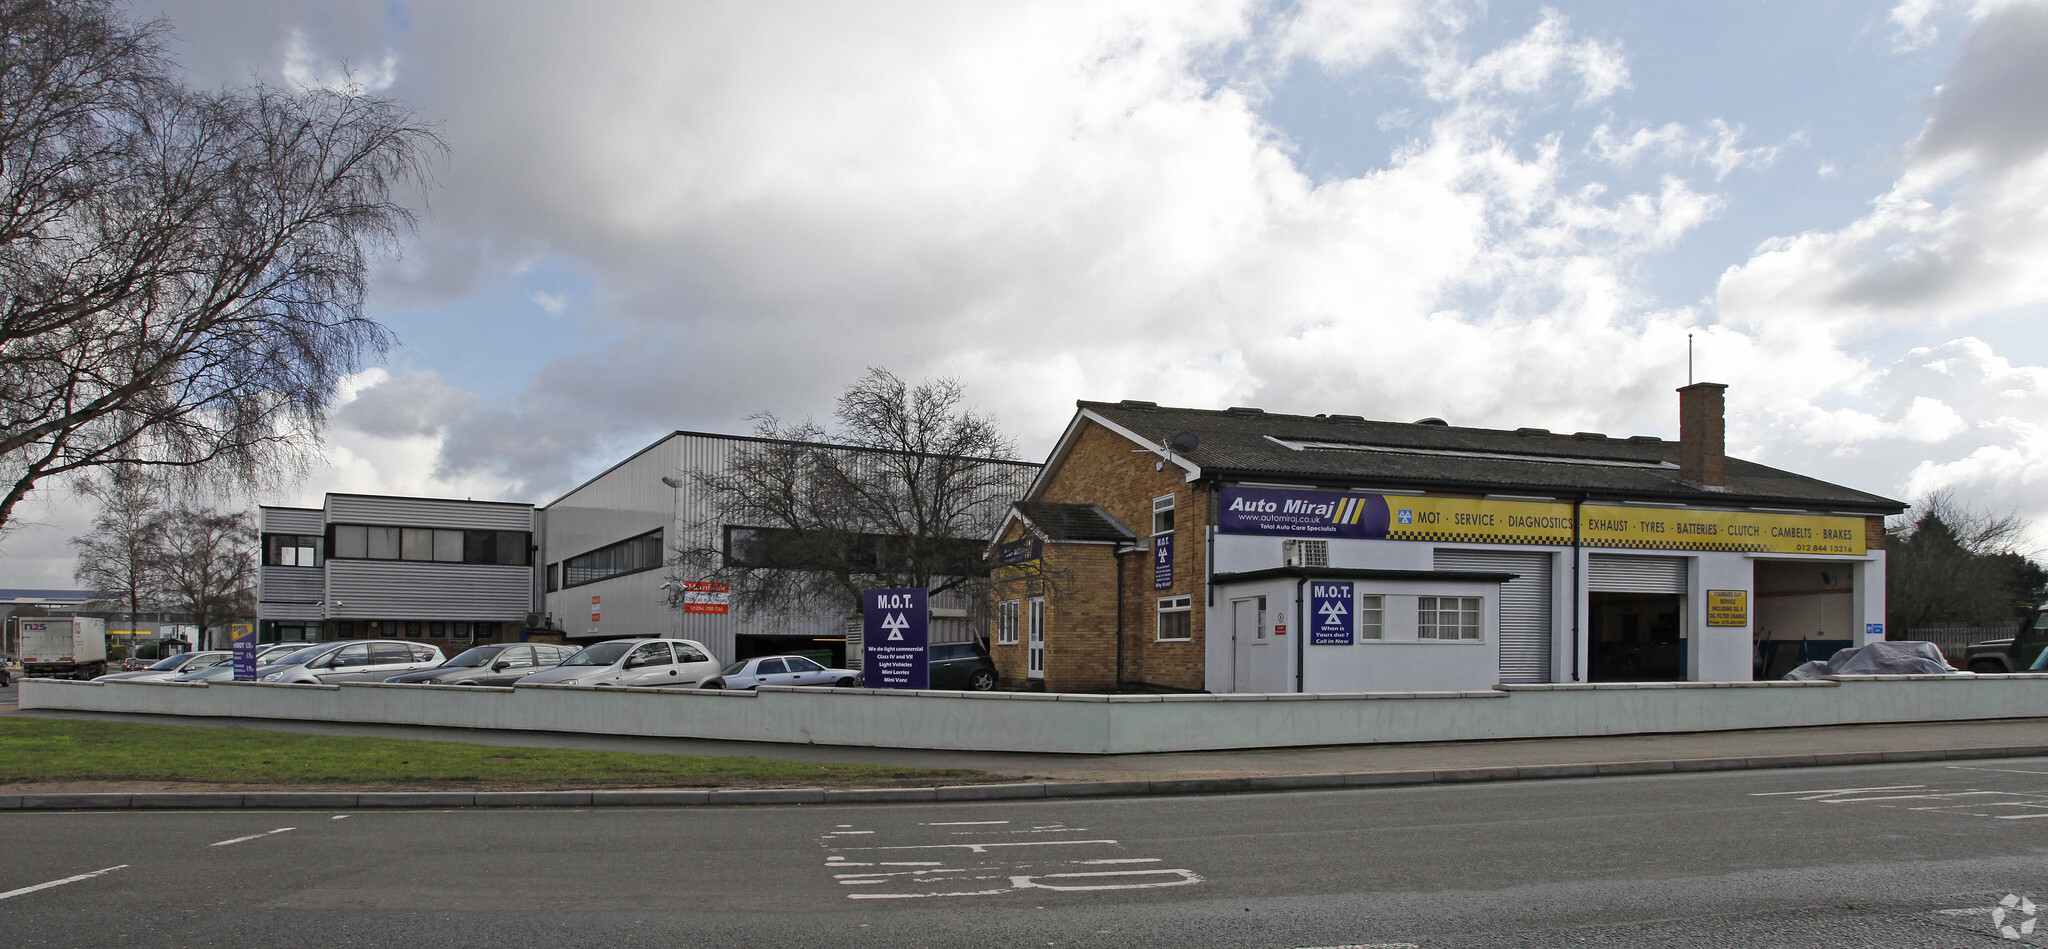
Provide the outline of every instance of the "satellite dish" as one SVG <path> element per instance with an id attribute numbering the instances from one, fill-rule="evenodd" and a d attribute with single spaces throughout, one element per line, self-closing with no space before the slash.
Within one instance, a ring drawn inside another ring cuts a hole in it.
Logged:
<path id="1" fill-rule="evenodd" d="M 1183 431 L 1171 437 L 1166 445 L 1175 452 L 1183 454 L 1193 451 L 1199 444 L 1199 438 L 1195 433 L 1188 431 Z"/>

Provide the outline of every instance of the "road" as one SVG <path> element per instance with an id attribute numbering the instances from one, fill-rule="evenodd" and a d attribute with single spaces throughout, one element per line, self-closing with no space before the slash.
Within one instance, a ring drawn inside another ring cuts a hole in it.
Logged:
<path id="1" fill-rule="evenodd" d="M 1782 946 L 1986 947 L 2048 944 L 2048 926 L 2022 933 L 2032 902 L 2048 891 L 2048 758 L 1969 764 L 1907 765 L 1262 795 L 898 806 L 426 812 L 19 813 L 0 816 L 0 940 L 9 947 L 238 946 L 1014 946 L 1293 949 L 1297 947 Z"/>

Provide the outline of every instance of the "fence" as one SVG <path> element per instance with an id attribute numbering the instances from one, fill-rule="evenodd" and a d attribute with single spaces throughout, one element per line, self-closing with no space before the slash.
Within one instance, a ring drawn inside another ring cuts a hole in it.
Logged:
<path id="1" fill-rule="evenodd" d="M 1944 627 L 1915 629 L 1888 634 L 1886 639 L 1902 641 L 1928 641 L 1936 644 L 1949 664 L 1958 668 L 1965 668 L 1964 656 L 1967 647 L 1980 642 L 2013 637 L 2017 631 L 2014 627 Z"/>

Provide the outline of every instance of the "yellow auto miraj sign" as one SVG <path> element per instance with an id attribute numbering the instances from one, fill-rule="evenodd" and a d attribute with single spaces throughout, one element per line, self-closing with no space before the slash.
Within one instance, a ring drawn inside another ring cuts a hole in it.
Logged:
<path id="1" fill-rule="evenodd" d="M 1856 517 L 1587 504 L 1580 507 L 1579 540 L 1585 546 L 1613 548 L 1687 550 L 1860 556 L 1866 553 L 1864 521 Z M 1569 546 L 1573 540 L 1572 505 L 1566 503 L 1466 498 L 1386 495 L 1389 540 Z"/>

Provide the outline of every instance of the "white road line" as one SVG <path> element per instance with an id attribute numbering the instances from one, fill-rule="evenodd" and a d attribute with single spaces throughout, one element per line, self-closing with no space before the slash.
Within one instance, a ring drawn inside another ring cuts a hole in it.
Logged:
<path id="1" fill-rule="evenodd" d="M 2040 814 L 2004 815 L 1975 815 L 1978 816 L 1990 816 L 1995 819 L 2008 820 L 2033 819 L 2048 818 L 2048 813 Z"/>
<path id="2" fill-rule="evenodd" d="M 1888 795 L 1853 798 L 1837 798 L 1818 801 L 1831 804 L 1846 803 L 1860 803 L 1878 801 L 1923 799 L 1934 800 L 1943 800 L 1963 797 L 1989 795 L 2009 795 L 2013 792 L 1972 790 L 1968 791 L 1905 795 Z"/>
<path id="3" fill-rule="evenodd" d="M 912 845 L 856 848 L 847 848 L 851 850 L 918 850 L 941 849 L 963 849 L 973 853 L 987 853 L 993 848 L 1011 848 L 1074 845 L 1118 845 L 1118 840 L 1072 840 L 980 843 Z"/>
<path id="4" fill-rule="evenodd" d="M 1418 944 L 1408 943 L 1377 943 L 1373 944 L 1364 944 L 1322 947 L 1304 947 L 1304 949 L 1419 949 Z"/>
<path id="5" fill-rule="evenodd" d="M 921 826 L 971 826 L 1004 825 L 1011 823 L 1006 820 L 994 820 L 992 821 L 973 821 L 939 822 L 922 823 Z"/>
<path id="6" fill-rule="evenodd" d="M 349 819 L 350 815 L 337 815 L 329 819 L 334 820 L 342 820 Z"/>
<path id="7" fill-rule="evenodd" d="M 224 846 L 259 839 L 263 837 L 295 830 L 295 826 L 276 829 L 268 832 L 240 837 L 213 843 L 209 845 L 215 847 Z"/>
<path id="8" fill-rule="evenodd" d="M 1162 858 L 1120 858 L 1116 859 L 1100 859 L 1077 861 L 1083 865 L 1102 865 L 1148 863 L 1162 862 Z"/>
<path id="9" fill-rule="evenodd" d="M 2039 775 L 2048 775 L 2048 772 L 2016 769 L 2001 769 L 1964 766 L 1947 766 L 1952 770 L 1966 770 Z"/>
<path id="10" fill-rule="evenodd" d="M 1812 789 L 1792 791 L 1768 792 L 1752 792 L 1748 796 L 1824 795 L 1832 794 L 1921 789 L 1929 786 L 1917 785 L 1823 789 Z"/>
<path id="11" fill-rule="evenodd" d="M 98 877 L 129 866 L 130 865 L 118 865 L 112 867 L 73 876 L 0 893 L 0 901 L 42 890 Z"/>
<path id="12" fill-rule="evenodd" d="M 956 892 L 910 893 L 846 893 L 848 899 L 912 899 L 999 895 L 1011 892 L 1006 888 L 988 890 Z"/>
<path id="13" fill-rule="evenodd" d="M 1169 887 L 1188 885 L 1203 882 L 1203 878 L 1188 869 L 1155 869 L 1145 870 L 1073 872 L 1036 875 L 1019 875 L 1010 877 L 1012 887 L 1019 889 L 1044 889 L 1060 891 L 1094 891 Z M 1103 880 L 1114 877 L 1124 878 L 1173 875 L 1173 879 L 1150 882 L 1108 882 L 1073 884 L 1039 882 L 1050 880 Z"/>

